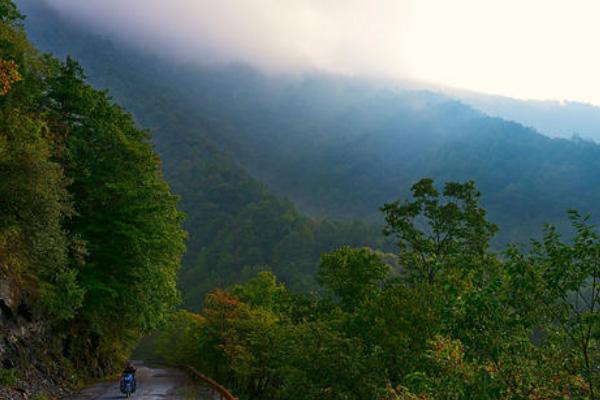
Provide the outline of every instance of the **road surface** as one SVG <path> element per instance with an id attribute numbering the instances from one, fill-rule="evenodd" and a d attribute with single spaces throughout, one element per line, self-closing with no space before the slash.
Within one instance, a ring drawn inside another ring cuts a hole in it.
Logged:
<path id="1" fill-rule="evenodd" d="M 132 397 L 133 400 L 214 400 L 203 387 L 192 384 L 188 375 L 184 372 L 176 370 L 152 367 L 136 364 L 137 368 L 136 378 L 137 380 L 137 390 Z M 72 396 L 66 398 L 66 400 L 112 400 L 123 399 L 124 395 L 120 394 L 118 381 L 100 383 L 89 387 Z"/>

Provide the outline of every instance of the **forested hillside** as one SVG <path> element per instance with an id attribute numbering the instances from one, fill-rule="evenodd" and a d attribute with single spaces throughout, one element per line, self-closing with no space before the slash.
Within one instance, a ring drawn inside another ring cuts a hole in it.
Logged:
<path id="1" fill-rule="evenodd" d="M 487 116 L 443 95 L 430 92 L 392 90 L 363 80 L 314 73 L 294 78 L 267 76 L 245 65 L 211 66 L 186 65 L 146 55 L 117 42 L 88 33 L 75 22 L 60 18 L 36 5 L 26 7 L 31 14 L 30 33 L 41 46 L 59 54 L 73 53 L 86 65 L 94 82 L 101 87 L 109 87 L 118 99 L 129 106 L 143 125 L 169 132 L 157 137 L 156 142 L 167 163 L 179 158 L 180 146 L 171 147 L 168 153 L 161 149 L 175 130 L 186 131 L 188 137 L 210 141 L 215 147 L 268 186 L 274 193 L 288 197 L 303 211 L 313 216 L 348 219 L 356 218 L 382 224 L 377 210 L 384 202 L 407 196 L 410 183 L 426 175 L 441 181 L 475 179 L 484 194 L 482 202 L 501 229 L 496 242 L 522 241 L 537 233 L 537 228 L 546 221 L 561 225 L 564 209 L 575 207 L 584 212 L 591 212 L 600 199 L 598 176 L 600 146 L 580 140 L 551 139 L 518 124 Z"/>
<path id="2" fill-rule="evenodd" d="M 72 59 L 62 61 L 39 52 L 28 42 L 22 24 L 23 17 L 10 0 L 1 0 L 0 8 L 0 364 L 1 389 L 16 376 L 32 380 L 37 372 L 51 379 L 61 377 L 74 381 L 79 378 L 104 376 L 118 368 L 141 336 L 157 327 L 179 302 L 176 279 L 184 249 L 183 215 L 176 207 L 178 201 L 164 180 L 159 159 L 151 146 L 149 133 L 136 127 L 131 115 L 113 101 L 105 92 L 96 90 L 87 84 L 82 68 Z"/>
<path id="3" fill-rule="evenodd" d="M 358 222 L 338 222 L 327 219 L 310 219 L 298 213 L 291 202 L 270 193 L 265 186 L 247 173 L 240 165 L 237 152 L 227 152 L 238 145 L 234 136 L 227 136 L 231 128 L 228 122 L 213 118 L 209 113 L 199 113 L 195 102 L 187 100 L 183 81 L 165 80 L 171 72 L 168 63 L 148 56 L 139 55 L 130 49 L 117 47 L 109 41 L 83 32 L 68 24 L 61 22 L 56 15 L 37 3 L 25 4 L 30 33 L 42 48 L 59 55 L 72 54 L 83 61 L 92 81 L 97 87 L 110 88 L 112 95 L 133 112 L 139 124 L 152 129 L 154 144 L 164 163 L 165 176 L 175 193 L 181 196 L 181 207 L 187 215 L 185 227 L 189 233 L 188 247 L 179 281 L 186 307 L 198 307 L 206 293 L 216 286 L 239 282 L 256 270 L 271 269 L 294 288 L 303 289 L 314 287 L 314 272 L 320 254 L 342 245 L 365 246 L 382 249 L 389 248 L 378 228 Z M 222 79 L 231 78 L 227 73 Z"/>
<path id="4" fill-rule="evenodd" d="M 563 240 L 554 227 L 546 227 L 542 240 L 533 243 L 529 250 L 511 246 L 501 254 L 490 250 L 489 243 L 497 230 L 479 204 L 479 194 L 473 182 L 448 182 L 440 192 L 428 178 L 414 184 L 411 200 L 386 204 L 382 209 L 386 222 L 385 232 L 396 240 L 399 274 L 369 249 L 344 247 L 322 256 L 316 277 L 323 290 L 317 294 L 299 294 L 289 289 L 267 271 L 240 285 L 218 289 L 209 294 L 200 313 L 179 312 L 152 342 L 155 356 L 166 362 L 191 364 L 224 382 L 242 399 L 347 400 L 597 399 L 600 384 L 598 334 L 600 293 L 597 281 L 599 272 L 600 237 L 596 228 L 574 210 L 569 215 L 575 234 Z"/>

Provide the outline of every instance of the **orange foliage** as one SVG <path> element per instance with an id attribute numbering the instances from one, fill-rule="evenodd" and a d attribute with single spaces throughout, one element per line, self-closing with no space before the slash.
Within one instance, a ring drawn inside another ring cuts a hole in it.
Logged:
<path id="1" fill-rule="evenodd" d="M 204 311 L 205 316 L 210 320 L 228 320 L 235 319 L 238 314 L 238 310 L 240 303 L 238 299 L 225 291 L 221 289 L 217 289 L 206 296 Z"/>
<path id="2" fill-rule="evenodd" d="M 0 95 L 6 95 L 11 89 L 13 84 L 17 82 L 22 80 L 22 76 L 19 73 L 17 69 L 17 65 L 14 61 L 10 60 L 0 60 Z"/>

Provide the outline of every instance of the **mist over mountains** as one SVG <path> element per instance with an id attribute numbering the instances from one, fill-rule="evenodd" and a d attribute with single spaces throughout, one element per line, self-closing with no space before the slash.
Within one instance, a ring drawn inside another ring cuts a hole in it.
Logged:
<path id="1" fill-rule="evenodd" d="M 344 2 L 343 6 L 312 1 L 291 4 L 263 1 L 246 4 L 242 2 L 214 2 L 210 0 L 195 2 L 180 0 L 166 8 L 159 2 L 109 2 L 91 1 L 83 3 L 70 0 L 43 0 L 46 5 L 72 23 L 85 26 L 85 30 L 178 63 L 209 64 L 247 63 L 271 74 L 283 74 L 297 77 L 318 71 L 356 77 L 366 77 L 385 86 L 408 87 L 446 93 L 490 115 L 512 120 L 531 127 L 548 136 L 570 138 L 574 135 L 596 141 L 600 138 L 600 108 L 587 102 L 547 100 L 525 100 L 467 90 L 458 86 L 437 85 L 416 76 L 404 67 L 405 61 L 415 57 L 406 53 L 409 30 L 418 28 L 411 22 L 416 6 L 409 1 L 393 2 L 382 0 L 374 7 L 365 7 L 361 1 Z M 22 7 L 29 7 L 33 0 L 19 0 Z M 176 10 L 186 10 L 175 16 Z"/>
<path id="2" fill-rule="evenodd" d="M 188 215 L 189 244 L 181 284 L 190 304 L 195 304 L 209 288 L 239 280 L 245 268 L 268 264 L 286 281 L 307 287 L 319 253 L 343 244 L 388 248 L 379 232 L 381 222 L 380 207 L 387 202 L 407 198 L 411 184 L 427 175 L 438 182 L 473 179 L 483 193 L 483 205 L 501 229 L 497 243 L 524 241 L 537 235 L 545 222 L 566 226 L 566 210 L 572 207 L 591 214 L 600 200 L 600 146 L 581 140 L 552 139 L 512 121 L 493 118 L 450 97 L 433 91 L 390 89 L 369 80 L 316 72 L 293 77 L 268 75 L 246 64 L 198 65 L 170 61 L 94 33 L 38 3 L 23 2 L 27 28 L 32 40 L 41 48 L 61 56 L 72 55 L 82 63 L 96 87 L 109 88 L 112 96 L 134 113 L 139 124 L 154 131 L 153 141 L 163 160 L 166 176 L 175 192 L 182 196 L 182 206 Z M 362 222 L 334 223 L 330 220 Z"/>
<path id="3" fill-rule="evenodd" d="M 570 138 L 574 135 L 591 140 L 600 140 L 600 108 L 586 102 L 547 100 L 521 100 L 503 96 L 479 93 L 475 90 L 444 84 L 438 85 L 421 77 L 405 65 L 423 51 L 426 55 L 427 46 L 424 42 L 417 53 L 407 51 L 417 45 L 417 33 L 424 29 L 413 20 L 421 7 L 426 10 L 431 4 L 413 4 L 411 0 L 397 1 L 381 0 L 367 8 L 362 1 L 330 2 L 307 1 L 288 3 L 265 0 L 249 3 L 205 0 L 197 2 L 178 0 L 167 7 L 160 1 L 140 2 L 103 1 L 43 0 L 45 4 L 71 23 L 85 26 L 85 30 L 178 63 L 213 65 L 243 62 L 270 74 L 300 77 L 306 73 L 323 72 L 358 78 L 365 77 L 384 86 L 405 87 L 446 93 L 490 115 L 521 123 L 551 137 Z M 460 10 L 448 6 L 448 19 L 456 18 Z M 30 7 L 34 0 L 20 0 L 22 7 Z M 452 53 L 447 64 L 461 56 Z M 457 42 L 451 42 L 447 51 L 451 53 Z M 495 10 L 508 12 L 512 6 L 505 3 L 506 9 Z M 532 60 L 522 59 L 522 63 L 532 64 Z M 490 76 L 488 81 L 504 78 Z M 521 37 L 523 41 L 533 40 L 535 38 Z M 481 30 L 478 35 L 490 34 Z M 421 25 L 429 22 L 419 19 Z M 512 47 L 508 42 L 503 47 Z"/>
<path id="4" fill-rule="evenodd" d="M 325 2 L 314 0 L 298 2 L 286 2 L 262 0 L 252 2 L 203 0 L 199 1 L 173 0 L 167 4 L 158 0 L 100 1 L 44 0 L 47 6 L 64 17 L 85 25 L 86 29 L 172 59 L 177 62 L 192 62 L 205 64 L 239 62 L 251 64 L 269 72 L 284 73 L 296 73 L 314 69 L 340 73 L 369 73 L 396 74 L 401 66 L 401 39 L 406 26 L 398 21 L 403 19 L 409 5 L 404 2 L 377 0 L 377 7 L 358 0 L 339 2 Z M 381 62 L 382 56 L 387 62 Z"/>

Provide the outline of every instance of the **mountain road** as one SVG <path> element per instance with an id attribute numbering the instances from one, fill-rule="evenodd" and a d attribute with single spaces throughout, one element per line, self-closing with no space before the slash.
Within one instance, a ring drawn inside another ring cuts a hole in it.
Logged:
<path id="1" fill-rule="evenodd" d="M 132 400 L 214 400 L 206 388 L 193 383 L 187 373 L 178 370 L 162 368 L 157 368 L 144 365 L 136 364 L 137 368 L 136 378 L 137 380 L 137 390 L 132 396 Z M 75 394 L 68 397 L 64 400 L 110 400 L 125 399 L 124 395 L 120 393 L 118 380 L 114 380 L 96 384 L 88 387 Z"/>

